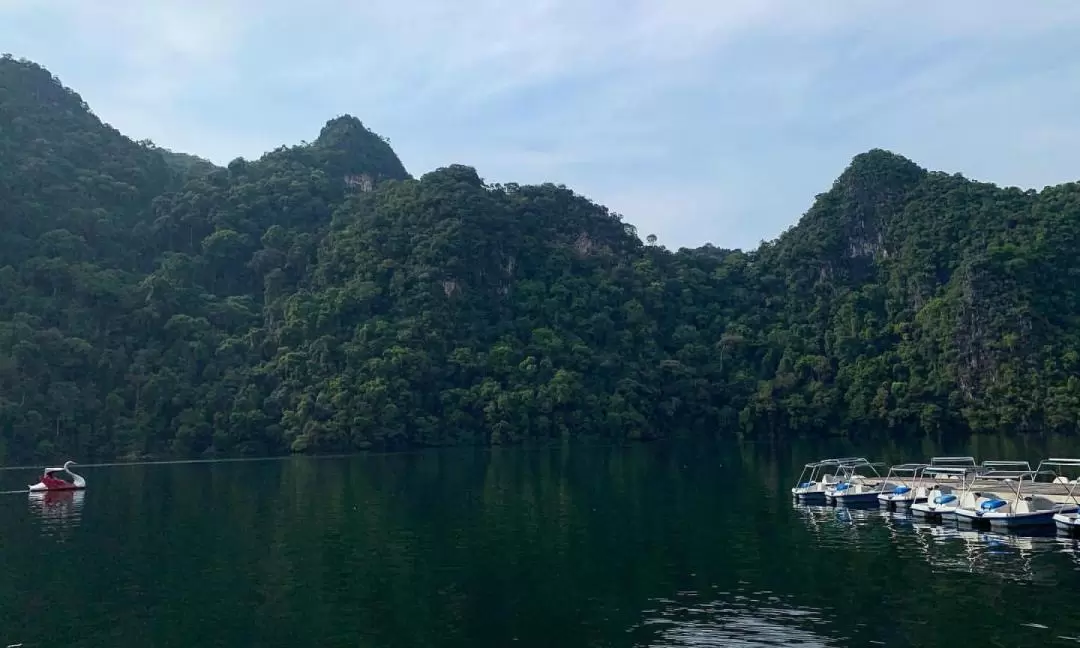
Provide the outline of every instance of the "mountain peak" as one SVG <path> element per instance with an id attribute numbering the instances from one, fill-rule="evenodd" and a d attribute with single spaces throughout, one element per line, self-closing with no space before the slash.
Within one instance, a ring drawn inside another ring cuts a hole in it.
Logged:
<path id="1" fill-rule="evenodd" d="M 23 59 L 16 59 L 8 53 L 0 56 L 0 76 L 3 80 L 0 88 L 7 92 L 23 91 L 33 95 L 39 102 L 47 104 L 68 103 L 71 107 L 89 111 L 88 107 L 77 93 L 63 85 L 60 80 L 47 69 L 36 63 Z"/>
<path id="2" fill-rule="evenodd" d="M 359 138 L 366 140 L 372 136 L 379 137 L 364 126 L 361 120 L 349 114 L 345 114 L 328 120 L 322 128 L 318 137 L 315 142 L 316 146 L 329 147 L 347 146 L 353 141 Z"/>
<path id="3" fill-rule="evenodd" d="M 389 144 L 389 140 L 380 136 L 369 129 L 357 117 L 346 114 L 334 118 L 326 122 L 312 146 L 327 156 L 329 169 L 334 175 L 349 176 L 369 175 L 373 180 L 388 179 L 406 179 L 410 176 Z"/>
<path id="4" fill-rule="evenodd" d="M 903 156 L 881 149 L 872 149 L 854 157 L 827 193 L 820 195 L 798 224 L 778 239 L 775 253 L 800 266 L 799 285 L 805 289 L 827 278 L 860 282 L 872 274 L 875 260 L 889 256 L 888 236 L 895 219 L 899 217 L 910 193 L 927 175 L 927 171 Z"/>
<path id="5" fill-rule="evenodd" d="M 927 174 L 926 170 L 904 156 L 883 149 L 875 148 L 855 156 L 837 180 L 837 185 L 866 184 L 904 185 L 921 180 Z"/>
<path id="6" fill-rule="evenodd" d="M 98 126 L 99 122 L 80 95 L 63 85 L 61 81 L 48 70 L 36 63 L 6 54 L 0 57 L 0 120 L 16 134 L 24 134 L 47 126 L 49 135 Z"/>

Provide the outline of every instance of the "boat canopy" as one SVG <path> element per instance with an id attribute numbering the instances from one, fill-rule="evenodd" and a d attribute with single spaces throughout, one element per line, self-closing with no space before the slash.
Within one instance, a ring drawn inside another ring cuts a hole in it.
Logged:
<path id="1" fill-rule="evenodd" d="M 928 464 L 922 463 L 908 463 L 904 464 L 898 464 L 890 467 L 890 471 L 905 472 L 909 472 L 918 471 L 929 467 Z"/>
<path id="2" fill-rule="evenodd" d="M 983 462 L 979 467 L 992 470 L 997 469 L 1008 468 L 1010 467 L 1027 471 L 1031 470 L 1030 462 L 1022 460 L 988 460 Z"/>
<path id="3" fill-rule="evenodd" d="M 937 467 L 938 466 L 957 466 L 976 467 L 976 461 L 973 456 L 938 456 L 931 458 L 930 465 Z"/>
<path id="4" fill-rule="evenodd" d="M 973 472 L 972 467 L 962 466 L 928 466 L 922 471 L 924 475 L 958 475 L 962 476 Z"/>
<path id="5" fill-rule="evenodd" d="M 1041 462 L 1038 469 L 1041 471 L 1044 466 L 1053 468 L 1066 467 L 1080 468 L 1080 459 L 1074 458 L 1050 458 Z"/>

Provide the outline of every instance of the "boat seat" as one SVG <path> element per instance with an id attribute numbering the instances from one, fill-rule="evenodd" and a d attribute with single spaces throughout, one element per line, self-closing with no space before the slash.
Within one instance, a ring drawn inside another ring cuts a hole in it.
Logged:
<path id="1" fill-rule="evenodd" d="M 1056 504 L 1053 500 L 1039 495 L 1036 495 L 1024 498 L 1030 512 L 1054 510 Z"/>

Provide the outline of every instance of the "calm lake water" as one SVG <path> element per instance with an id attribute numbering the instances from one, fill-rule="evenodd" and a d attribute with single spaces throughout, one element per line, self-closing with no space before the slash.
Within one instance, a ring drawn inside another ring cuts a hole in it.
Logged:
<path id="1" fill-rule="evenodd" d="M 1078 441 L 972 439 L 941 447 L 929 442 L 860 448 L 838 442 L 789 446 L 688 444 L 443 451 L 333 458 L 190 464 L 85 467 L 89 491 L 40 502 L 18 493 L 0 497 L 0 645 L 144 646 L 557 647 L 586 646 L 1001 646 L 1072 645 L 1080 641 L 1080 616 L 1072 612 L 1074 594 L 1080 590 L 1080 551 L 1075 541 L 1056 537 L 1013 537 L 922 524 L 878 510 L 809 509 L 792 503 L 788 490 L 805 461 L 855 452 L 897 464 L 939 454 L 974 453 L 980 460 L 1080 455 Z M 33 470 L 2 470 L 0 489 L 21 488 L 35 476 Z"/>

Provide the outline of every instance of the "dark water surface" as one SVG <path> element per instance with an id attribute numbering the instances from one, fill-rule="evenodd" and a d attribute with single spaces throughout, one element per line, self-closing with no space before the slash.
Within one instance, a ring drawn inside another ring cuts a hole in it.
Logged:
<path id="1" fill-rule="evenodd" d="M 900 446 L 667 444 L 543 449 L 458 450 L 337 458 L 83 468 L 90 490 L 41 502 L 19 493 L 0 496 L 0 647 L 22 642 L 26 648 L 42 646 L 462 646 L 566 647 L 579 646 L 1013 646 L 1074 645 L 1080 641 L 1080 613 L 1073 612 L 1080 587 L 1080 552 L 1075 541 L 1057 537 L 1013 537 L 922 524 L 878 510 L 810 509 L 793 505 L 788 490 L 805 461 L 854 452 L 895 463 L 966 451 L 982 460 L 1080 455 L 1076 441 L 974 439 L 951 448 L 926 442 Z M 0 489 L 19 488 L 33 479 L 34 471 L 0 470 Z"/>

